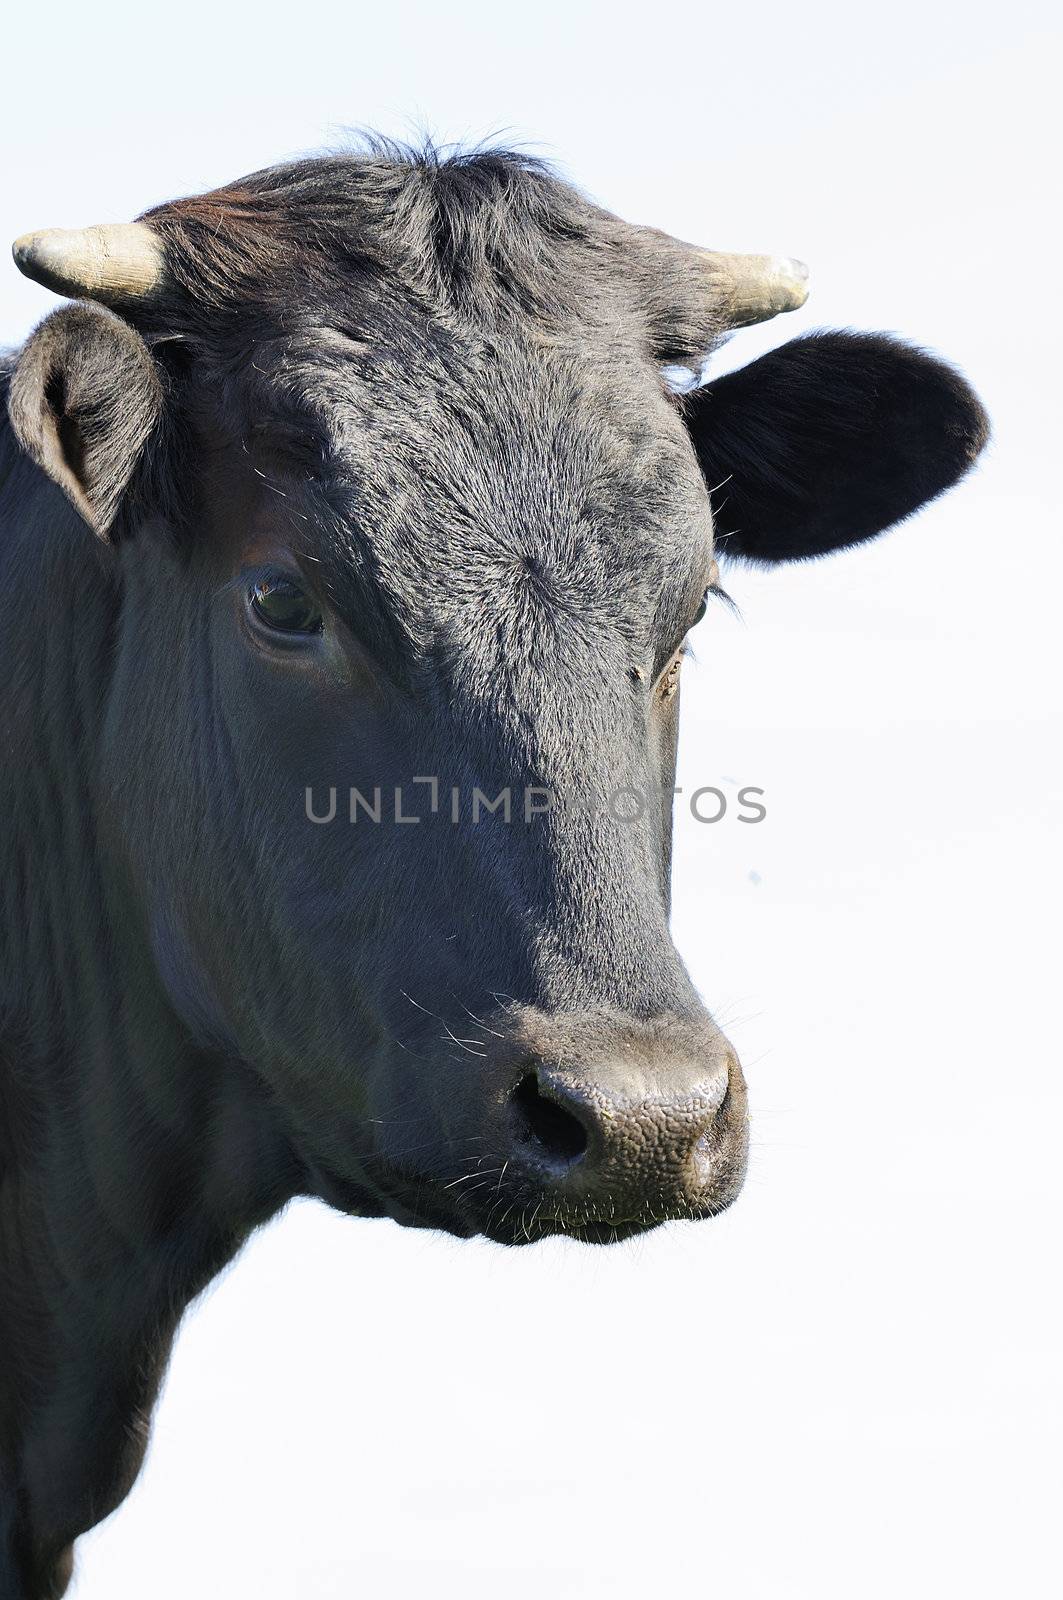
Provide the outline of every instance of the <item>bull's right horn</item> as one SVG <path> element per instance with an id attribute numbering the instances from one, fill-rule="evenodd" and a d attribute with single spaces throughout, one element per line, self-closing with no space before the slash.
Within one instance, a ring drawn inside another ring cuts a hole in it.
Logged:
<path id="1" fill-rule="evenodd" d="M 12 254 L 21 273 L 65 297 L 95 300 L 116 308 L 145 302 L 157 295 L 165 283 L 165 251 L 162 243 L 146 223 L 99 225 L 85 229 L 48 229 L 27 234 L 15 241 Z"/>

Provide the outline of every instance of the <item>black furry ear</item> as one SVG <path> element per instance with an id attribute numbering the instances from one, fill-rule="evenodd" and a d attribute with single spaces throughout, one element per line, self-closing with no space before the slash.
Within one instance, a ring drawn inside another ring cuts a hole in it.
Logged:
<path id="1" fill-rule="evenodd" d="M 990 426 L 979 401 L 964 379 L 945 363 L 886 335 L 823 333 L 793 341 L 688 396 L 687 415 L 692 438 L 712 496 L 717 536 L 724 554 L 767 564 L 816 556 L 869 539 L 904 518 L 957 482 L 970 468 L 987 442 Z"/>
<path id="2" fill-rule="evenodd" d="M 78 302 L 56 311 L 41 324 L 23 349 L 10 384 L 8 407 L 15 434 L 28 455 L 57 483 L 99 537 L 107 540 L 138 460 L 162 413 L 162 389 L 154 362 L 139 333 L 113 313 L 90 302 Z"/>

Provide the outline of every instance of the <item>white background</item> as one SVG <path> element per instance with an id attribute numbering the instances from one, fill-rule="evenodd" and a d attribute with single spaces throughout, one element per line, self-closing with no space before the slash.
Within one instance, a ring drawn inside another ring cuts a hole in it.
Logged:
<path id="1" fill-rule="evenodd" d="M 770 812 L 762 826 L 680 824 L 676 856 L 676 933 L 703 992 L 743 1054 L 755 1108 L 751 1177 L 738 1207 L 716 1223 L 670 1230 L 606 1253 L 559 1241 L 520 1252 L 405 1233 L 301 1204 L 259 1238 L 186 1321 L 163 1397 L 146 1471 L 124 1508 L 81 1546 L 77 1600 L 307 1600 L 725 1593 L 732 1600 L 826 1600 L 1057 1595 L 1060 1487 L 1059 1040 L 1059 448 L 1058 44 L 1046 7 L 1029 4 L 639 4 L 280 5 L 17 5 L 5 17 L 0 234 L 108 220 L 342 137 L 345 125 L 526 140 L 620 214 L 720 248 L 783 251 L 810 261 L 815 289 L 806 310 L 736 338 L 724 359 L 734 365 L 812 326 L 886 327 L 938 349 L 967 370 L 992 412 L 996 441 L 964 487 L 876 546 L 797 570 L 730 576 L 745 622 L 712 612 L 686 679 L 682 760 L 687 781 L 762 784 Z M 0 273 L 0 333 L 16 343 L 51 302 L 12 270 Z"/>

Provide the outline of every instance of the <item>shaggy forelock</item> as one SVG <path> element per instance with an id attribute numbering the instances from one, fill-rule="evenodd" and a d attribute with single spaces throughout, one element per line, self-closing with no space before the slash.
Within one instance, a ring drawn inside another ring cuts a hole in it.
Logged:
<path id="1" fill-rule="evenodd" d="M 431 144 L 415 149 L 373 136 L 352 152 L 309 158 L 264 169 L 214 191 L 159 206 L 144 217 L 165 243 L 183 314 L 198 326 L 238 309 L 249 318 L 264 310 L 297 312 L 301 288 L 342 298 L 352 289 L 367 297 L 398 290 L 443 323 L 496 329 L 533 320 L 542 336 L 582 337 L 595 328 L 612 328 L 643 341 L 663 360 L 698 359 L 718 335 L 694 257 L 666 237 L 628 226 L 586 200 L 535 157 L 505 148 L 444 152 Z"/>

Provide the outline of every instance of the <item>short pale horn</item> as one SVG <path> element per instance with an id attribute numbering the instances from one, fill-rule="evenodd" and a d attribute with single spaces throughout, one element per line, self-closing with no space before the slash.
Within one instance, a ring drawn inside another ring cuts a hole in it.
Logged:
<path id="1" fill-rule="evenodd" d="M 145 223 L 100 225 L 84 229 L 48 229 L 23 235 L 13 246 L 14 261 L 23 274 L 62 296 L 95 300 L 116 307 L 147 301 L 158 293 L 165 282 L 165 253 L 162 243 Z"/>

